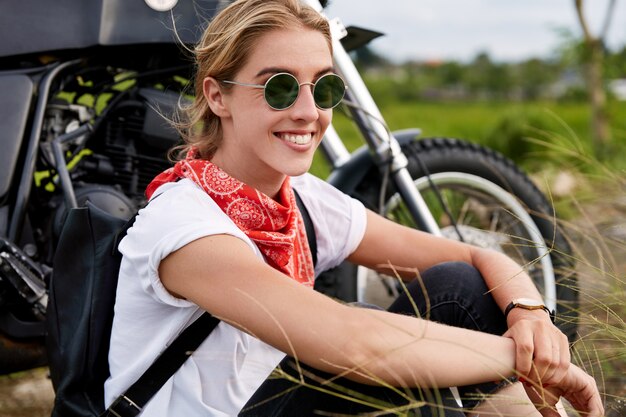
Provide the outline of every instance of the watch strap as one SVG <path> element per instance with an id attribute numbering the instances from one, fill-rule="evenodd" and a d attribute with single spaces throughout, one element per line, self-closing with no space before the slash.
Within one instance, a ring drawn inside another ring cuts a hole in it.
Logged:
<path id="1" fill-rule="evenodd" d="M 526 305 L 522 303 L 517 303 L 513 301 L 506 306 L 504 313 L 505 321 L 512 309 L 519 307 L 528 310 L 536 310 L 540 309 L 544 310 L 548 314 L 550 318 L 553 323 L 555 322 L 555 313 L 542 304 L 536 306 L 532 306 Z"/>

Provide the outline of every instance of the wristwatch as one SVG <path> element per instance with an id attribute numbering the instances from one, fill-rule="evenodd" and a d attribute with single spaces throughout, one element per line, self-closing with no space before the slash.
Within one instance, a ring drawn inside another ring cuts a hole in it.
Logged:
<path id="1" fill-rule="evenodd" d="M 526 298 L 519 298 L 511 301 L 504 311 L 505 321 L 510 311 L 514 308 L 522 308 L 528 310 L 536 310 L 541 309 L 545 311 L 549 314 L 550 318 L 553 323 L 555 322 L 555 313 L 547 308 L 542 301 Z"/>

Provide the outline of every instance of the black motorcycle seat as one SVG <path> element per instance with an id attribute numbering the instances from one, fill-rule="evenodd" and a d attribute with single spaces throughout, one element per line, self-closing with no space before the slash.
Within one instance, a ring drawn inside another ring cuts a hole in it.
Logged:
<path id="1" fill-rule="evenodd" d="M 1 90 L 0 100 L 0 202 L 8 191 L 13 178 L 13 174 L 15 170 L 21 144 L 24 139 L 25 130 L 34 86 L 30 78 L 24 75 L 0 75 L 0 92 Z"/>
<path id="2" fill-rule="evenodd" d="M 34 0 L 25 2 L 5 2 L 0 13 L 0 38 L 8 41 L 0 42 L 0 57 L 7 57 L 35 53 L 84 48 L 96 46 L 162 43 L 177 43 L 170 12 L 160 12 L 153 10 L 142 0 L 59 0 L 52 2 L 48 0 Z M 213 16 L 221 0 L 184 0 L 177 3 L 172 12 L 176 22 L 176 31 L 181 40 L 186 43 L 194 43 L 198 41 L 202 25 Z"/>

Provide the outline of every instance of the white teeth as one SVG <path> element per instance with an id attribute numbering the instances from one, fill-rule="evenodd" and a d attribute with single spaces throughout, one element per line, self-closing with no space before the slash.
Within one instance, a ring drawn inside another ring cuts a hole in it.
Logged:
<path id="1" fill-rule="evenodd" d="M 309 132 L 308 134 L 301 135 L 287 134 L 281 134 L 280 136 L 283 140 L 300 145 L 304 145 L 310 142 L 312 138 L 312 136 Z"/>

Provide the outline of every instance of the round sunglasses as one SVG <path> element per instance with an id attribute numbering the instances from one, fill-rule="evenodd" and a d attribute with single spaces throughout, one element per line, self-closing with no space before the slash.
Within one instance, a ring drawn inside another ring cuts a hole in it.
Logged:
<path id="1" fill-rule="evenodd" d="M 313 93 L 314 101 L 317 107 L 323 110 L 331 109 L 337 106 L 341 101 L 345 94 L 346 86 L 342 78 L 336 74 L 330 73 L 322 76 L 313 83 L 309 82 L 299 83 L 294 75 L 287 73 L 277 73 L 269 78 L 264 84 L 252 84 L 233 81 L 221 81 L 225 83 L 248 87 L 264 89 L 264 96 L 265 100 L 270 107 L 275 110 L 285 110 L 291 107 L 296 101 L 300 91 L 300 87 L 304 85 L 311 85 Z"/>

